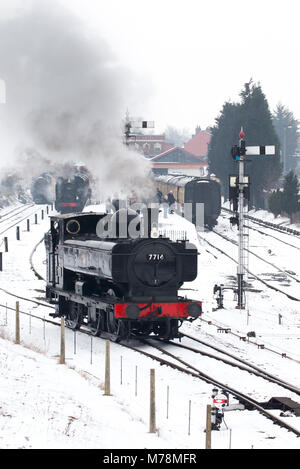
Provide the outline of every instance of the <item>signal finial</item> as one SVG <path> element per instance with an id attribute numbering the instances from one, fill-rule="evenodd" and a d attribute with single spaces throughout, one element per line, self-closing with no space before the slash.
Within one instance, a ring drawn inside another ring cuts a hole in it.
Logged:
<path id="1" fill-rule="evenodd" d="M 241 130 L 239 134 L 239 138 L 242 139 L 245 137 L 245 134 L 243 130 L 243 127 L 241 127 Z"/>

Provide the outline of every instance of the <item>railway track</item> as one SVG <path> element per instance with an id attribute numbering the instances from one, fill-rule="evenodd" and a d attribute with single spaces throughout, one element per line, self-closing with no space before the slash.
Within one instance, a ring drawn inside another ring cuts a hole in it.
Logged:
<path id="1" fill-rule="evenodd" d="M 125 347 L 142 354 L 158 362 L 163 366 L 167 366 L 193 377 L 201 380 L 211 385 L 218 387 L 227 392 L 236 399 L 248 409 L 251 410 L 256 410 L 266 417 L 270 419 L 275 423 L 293 433 L 299 437 L 300 435 L 300 430 L 289 424 L 263 407 L 262 403 L 245 394 L 234 388 L 203 372 L 199 368 L 157 345 L 153 344 L 147 340 L 144 342 L 149 345 L 157 351 L 171 359 L 172 361 L 160 357 L 147 351 L 140 350 L 127 344 L 121 344 Z M 290 387 L 295 389 L 291 384 Z M 176 346 L 180 346 L 180 344 L 176 344 Z M 167 344 L 170 342 L 164 342 Z"/>
<path id="2" fill-rule="evenodd" d="M 298 247 L 294 244 L 289 243 L 285 238 L 285 240 L 281 239 L 276 236 L 265 231 L 261 231 L 260 229 L 256 228 L 255 228 L 248 223 L 246 227 L 251 230 L 256 232 L 264 236 L 266 236 L 276 240 L 278 242 L 285 245 L 297 250 L 298 251 L 300 251 L 300 244 Z M 229 218 L 225 215 L 221 215 L 221 217 L 229 221 Z M 269 229 L 273 230 L 274 229 L 266 225 L 260 225 L 262 226 Z M 281 232 L 284 234 L 288 236 L 294 236 L 289 233 Z M 229 212 L 232 213 L 233 215 L 233 212 Z"/>
<path id="3" fill-rule="evenodd" d="M 26 206 L 24 207 L 16 213 L 10 216 L 3 219 L 0 219 L 0 235 L 4 234 L 5 233 L 12 228 L 28 218 L 33 215 L 40 211 L 40 208 L 31 210 L 28 214 L 29 210 L 35 207 L 37 207 L 33 204 L 26 204 Z M 9 225 L 5 228 L 5 224 L 9 219 Z M 13 218 L 12 222 L 11 223 L 11 218 Z M 26 213 L 25 217 L 23 215 Z"/>
<path id="4" fill-rule="evenodd" d="M 295 281 L 295 282 L 300 283 L 300 280 L 297 278 L 292 274 L 286 271 L 286 270 L 263 258 L 254 252 L 250 250 L 245 248 L 246 251 L 250 254 L 254 256 L 263 262 L 271 266 L 276 270 L 281 273 Z M 238 243 L 234 240 L 220 233 L 214 229 L 212 231 L 217 235 L 221 237 L 231 243 L 237 246 L 238 246 Z"/>
<path id="5" fill-rule="evenodd" d="M 22 204 L 8 211 L 2 215 L 0 215 L 0 224 L 3 223 L 19 214 L 28 209 L 32 207 L 34 207 L 35 204 L 31 203 L 25 203 L 27 204 Z"/>
<path id="6" fill-rule="evenodd" d="M 229 361 L 223 358 L 218 355 L 209 354 L 201 350 L 179 343 L 175 343 L 175 347 L 176 346 L 182 347 L 197 353 L 212 357 L 217 360 L 219 360 L 232 366 L 235 366 L 239 368 L 244 371 L 247 371 L 265 379 L 275 384 L 278 384 L 288 390 L 300 396 L 300 388 L 297 387 L 267 372 L 263 369 L 258 367 L 239 357 L 230 353 L 225 350 L 215 346 L 188 334 L 183 333 L 183 337 L 190 339 L 195 342 L 220 353 L 225 356 L 229 358 L 234 360 L 236 362 Z"/>
<path id="7" fill-rule="evenodd" d="M 282 232 L 292 236 L 296 236 L 300 238 L 300 231 L 286 227 L 281 226 L 277 224 L 269 222 L 266 222 L 258 218 L 245 214 L 244 217 L 252 222 L 267 228 L 270 228 L 276 231 Z M 228 213 L 234 214 L 232 213 L 235 213 L 231 210 L 224 207 L 222 207 L 222 210 Z"/>
<path id="8" fill-rule="evenodd" d="M 44 280 L 42 281 L 46 282 L 46 279 L 40 274 L 35 266 L 33 261 L 33 257 L 36 251 L 40 244 L 44 241 L 44 237 L 43 236 L 39 242 L 35 245 L 30 255 L 29 261 L 30 263 L 31 269 L 34 273 L 34 275 L 40 280 Z"/>
<path id="9" fill-rule="evenodd" d="M 300 298 L 294 296 L 272 285 L 261 278 L 248 269 L 245 270 L 254 278 L 269 288 L 286 296 L 288 299 L 299 302 Z M 205 242 L 211 247 L 227 257 L 228 258 L 233 262 L 237 264 L 238 262 L 231 256 L 222 249 L 216 246 L 210 242 L 204 237 L 197 233 L 198 237 L 198 239 Z M 215 233 L 217 234 L 227 241 L 229 241 L 227 237 L 224 236 L 219 233 Z"/>
<path id="10" fill-rule="evenodd" d="M 219 387 L 226 391 L 248 409 L 257 410 L 263 415 L 282 427 L 294 433 L 295 435 L 300 436 L 300 431 L 262 407 L 261 403 L 247 395 L 215 378 L 210 376 L 192 364 L 157 345 L 153 344 L 153 340 L 145 340 L 144 342 L 149 346 L 150 350 L 142 350 L 127 343 L 118 343 L 119 346 L 132 350 L 149 358 L 156 361 L 163 366 L 167 366 L 175 370 L 201 380 L 211 385 Z M 235 364 L 219 357 L 204 352 L 189 346 L 170 341 L 163 344 L 170 345 L 196 353 L 204 355 L 216 360 L 220 360 L 228 365 L 236 367 L 272 382 L 299 395 L 300 395 L 300 390 L 294 386 L 279 379 L 252 365 L 244 366 Z M 20 310 L 20 313 L 42 321 L 60 328 L 60 322 L 33 314 L 31 312 Z M 75 332 L 93 337 L 91 332 L 83 328 Z M 153 348 L 162 354 L 167 356 L 168 359 L 160 357 L 158 355 L 150 352 Z M 231 356 L 234 360 L 242 362 L 242 360 L 237 357 L 221 351 L 224 355 Z M 192 339 L 199 343 L 203 342 L 185 333 L 184 337 Z M 0 304 L 1 307 L 6 308 L 11 311 L 15 311 L 15 309 L 4 304 Z M 45 306 L 45 304 L 32 300 L 34 303 Z M 17 295 L 13 295 L 20 299 L 24 299 Z M 98 336 L 98 340 L 104 339 Z"/>
<path id="11" fill-rule="evenodd" d="M 228 392 L 240 402 L 244 404 L 247 409 L 256 409 L 266 417 L 271 419 L 275 423 L 300 437 L 300 432 L 295 428 L 262 407 L 260 403 L 254 399 L 208 375 L 192 364 L 178 357 L 172 353 L 152 344 L 148 344 L 150 349 L 154 348 L 162 354 L 166 355 L 168 359 L 163 358 L 156 355 L 147 350 L 141 350 L 128 344 L 121 343 L 120 346 L 128 348 L 146 356 L 160 363 L 161 365 L 170 367 L 176 370 L 194 377 L 214 386 L 220 387 Z M 295 393 L 300 393 L 299 389 L 282 381 L 275 377 L 253 366 L 250 372 L 248 363 L 248 369 L 241 364 L 238 365 L 230 363 L 227 359 L 227 364 L 233 366 L 237 366 L 244 371 L 247 371 L 265 379 L 274 380 L 271 381 Z M 19 299 L 31 302 L 39 305 L 48 307 L 53 309 L 54 307 L 51 305 L 17 295 L 2 288 L 0 288 L 3 291 Z M 43 239 L 41 239 L 36 245 L 33 250 L 30 257 L 31 267 L 37 277 L 41 280 L 45 280 L 39 273 L 33 264 L 33 255 Z M 46 319 L 28 312 L 20 311 L 21 313 L 60 327 L 60 323 L 50 319 Z M 197 354 L 204 353 L 187 345 L 169 342 L 173 346 L 181 348 Z M 91 332 L 83 329 L 77 332 L 91 336 Z M 185 334 L 185 337 L 201 342 L 196 339 Z M 0 305 L 9 309 L 14 311 L 14 309 L 5 305 Z M 220 360 L 217 356 L 210 354 L 212 358 Z M 231 356 L 234 360 L 243 362 L 236 357 Z M 225 359 L 221 360 L 225 363 Z"/>

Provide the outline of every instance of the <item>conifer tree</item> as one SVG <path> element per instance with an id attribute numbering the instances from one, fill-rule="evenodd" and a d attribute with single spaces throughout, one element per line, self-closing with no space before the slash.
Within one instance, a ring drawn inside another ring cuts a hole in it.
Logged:
<path id="1" fill-rule="evenodd" d="M 293 113 L 286 107 L 279 103 L 273 113 L 272 120 L 273 118 L 273 125 L 280 141 L 282 156 L 286 158 L 286 164 L 287 172 L 291 169 L 295 169 L 297 159 L 292 157 L 296 151 L 297 145 L 297 141 L 299 137 L 298 125 L 298 121 L 294 117 Z"/>
<path id="2" fill-rule="evenodd" d="M 231 158 L 230 153 L 231 147 L 238 143 L 238 135 L 242 125 L 245 134 L 246 146 L 256 145 L 276 145 L 277 150 L 275 156 L 251 156 L 251 163 L 246 165 L 245 174 L 250 175 L 251 185 L 251 202 L 258 207 L 264 207 L 264 203 L 265 193 L 276 185 L 282 170 L 280 162 L 279 149 L 279 140 L 273 126 L 271 113 L 265 96 L 259 84 L 254 84 L 251 79 L 244 87 L 240 94 L 241 99 L 241 103 L 234 103 L 226 102 L 223 106 L 220 116 L 216 119 L 216 123 L 212 130 L 212 136 L 208 156 L 210 168 L 210 172 L 213 172 L 221 179 L 223 188 L 223 194 L 227 199 L 228 195 L 228 182 L 229 174 L 238 174 L 238 164 Z"/>
<path id="3" fill-rule="evenodd" d="M 269 205 L 269 210 L 274 214 L 275 218 L 282 212 L 282 193 L 278 188 L 277 190 L 272 192 L 270 196 L 268 201 Z"/>
<path id="4" fill-rule="evenodd" d="M 289 215 L 291 224 L 293 221 L 293 215 L 300 210 L 300 198 L 299 194 L 300 188 L 299 182 L 296 174 L 291 170 L 286 176 L 284 182 L 284 186 L 282 196 L 282 209 L 285 213 Z"/>

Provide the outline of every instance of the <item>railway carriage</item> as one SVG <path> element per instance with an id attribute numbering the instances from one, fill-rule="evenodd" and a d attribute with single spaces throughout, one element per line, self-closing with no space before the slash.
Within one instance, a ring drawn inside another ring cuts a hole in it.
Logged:
<path id="1" fill-rule="evenodd" d="M 204 204 L 204 225 L 210 229 L 217 224 L 217 220 L 221 211 L 221 190 L 219 182 L 217 180 L 209 178 L 204 178 L 182 175 L 168 175 L 155 176 L 155 181 L 156 185 L 163 195 L 167 195 L 171 190 L 182 213 L 184 216 L 184 204 L 189 203 L 192 208 L 191 221 L 196 225 L 197 204 Z"/>

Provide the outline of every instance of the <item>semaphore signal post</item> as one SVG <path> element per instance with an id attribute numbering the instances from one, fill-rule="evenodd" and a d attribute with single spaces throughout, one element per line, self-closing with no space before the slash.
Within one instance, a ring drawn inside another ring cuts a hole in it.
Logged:
<path id="1" fill-rule="evenodd" d="M 230 191 L 229 198 L 233 203 L 234 211 L 238 213 L 230 220 L 238 226 L 238 256 L 237 279 L 237 294 L 238 298 L 237 309 L 245 309 L 245 283 L 244 279 L 245 275 L 245 265 L 246 251 L 245 247 L 246 243 L 246 236 L 249 236 L 245 232 L 244 218 L 245 212 L 244 213 L 245 200 L 250 200 L 250 184 L 249 177 L 244 175 L 244 171 L 246 156 L 251 155 L 275 155 L 275 146 L 271 145 L 267 146 L 250 146 L 246 147 L 245 134 L 242 127 L 239 136 L 239 145 L 232 146 L 231 153 L 234 160 L 238 162 L 239 168 L 238 177 L 234 176 L 230 176 L 230 185 L 229 183 Z"/>
<path id="2" fill-rule="evenodd" d="M 132 132 L 132 128 L 138 128 L 145 129 L 154 128 L 154 121 L 131 120 L 130 120 L 129 116 L 128 111 L 127 111 L 125 119 L 125 128 L 124 133 L 125 141 L 125 145 L 129 146 L 130 144 L 134 144 L 136 140 L 136 134 Z"/>

